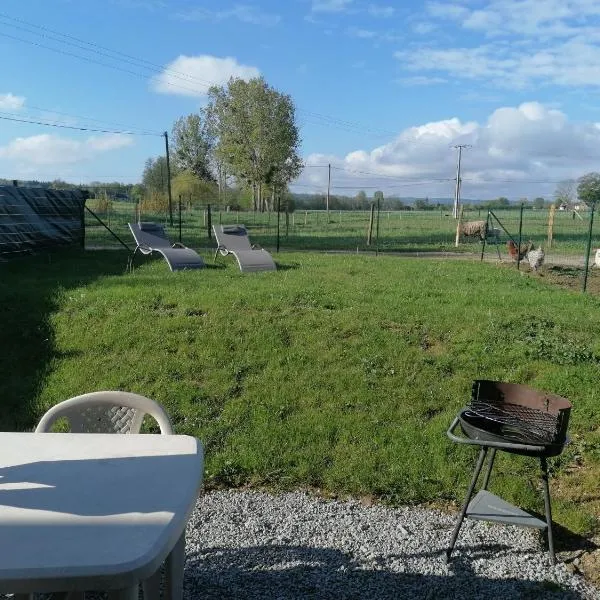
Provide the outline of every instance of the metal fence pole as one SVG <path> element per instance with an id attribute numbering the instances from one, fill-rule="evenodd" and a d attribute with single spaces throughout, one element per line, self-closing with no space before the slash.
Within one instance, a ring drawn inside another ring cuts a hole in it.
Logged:
<path id="1" fill-rule="evenodd" d="M 211 205 L 207 203 L 207 212 L 206 210 L 207 218 L 206 223 L 207 227 L 207 231 L 208 239 L 210 240 L 212 239 L 211 224 Z"/>

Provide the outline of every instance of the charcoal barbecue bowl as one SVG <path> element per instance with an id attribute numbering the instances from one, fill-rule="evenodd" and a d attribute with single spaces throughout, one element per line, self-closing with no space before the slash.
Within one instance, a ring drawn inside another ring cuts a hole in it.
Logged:
<path id="1" fill-rule="evenodd" d="M 469 414 L 470 410 L 466 407 L 460 411 L 458 418 L 461 429 L 465 436 L 471 440 L 477 441 L 482 445 L 487 445 L 488 443 L 492 446 L 498 443 L 503 444 L 502 449 L 508 453 L 530 456 L 540 456 L 551 457 L 560 455 L 564 447 L 565 442 L 541 445 L 528 443 L 528 449 L 518 447 L 524 444 L 524 441 L 518 442 L 512 440 L 500 432 L 500 427 L 495 431 L 490 428 L 489 421 L 475 417 Z"/>
<path id="2" fill-rule="evenodd" d="M 512 453 L 533 456 L 556 456 L 561 453 L 567 441 L 566 434 L 570 415 L 571 405 L 568 400 L 560 396 L 543 392 L 524 385 L 486 380 L 474 380 L 472 388 L 470 405 L 462 409 L 457 418 L 464 435 L 471 440 L 484 445 L 502 444 L 504 450 Z M 534 436 L 527 437 L 527 428 L 530 423 L 533 427 L 538 419 L 552 423 L 554 430 L 549 438 L 542 441 Z M 482 416 L 481 411 L 470 410 L 481 403 L 495 411 L 500 411 L 520 417 L 515 424 L 502 423 L 494 419 L 494 415 Z"/>

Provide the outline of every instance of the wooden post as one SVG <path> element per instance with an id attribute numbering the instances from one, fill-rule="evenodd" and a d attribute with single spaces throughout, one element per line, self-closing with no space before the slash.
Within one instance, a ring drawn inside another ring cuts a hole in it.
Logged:
<path id="1" fill-rule="evenodd" d="M 464 210 L 464 206 L 461 206 L 457 224 L 455 242 L 455 247 L 458 247 L 459 245 L 461 227 L 463 216 Z"/>
<path id="2" fill-rule="evenodd" d="M 553 229 L 556 206 L 553 203 L 550 208 L 549 212 L 547 241 L 549 249 L 552 247 L 553 237 Z"/>
<path id="3" fill-rule="evenodd" d="M 172 227 L 174 223 L 173 222 L 172 196 L 171 183 L 170 160 L 169 145 L 168 138 L 168 134 L 166 131 L 163 133 L 165 140 L 165 152 L 166 156 L 167 176 L 168 205 L 169 219 L 170 226 Z"/>
<path id="4" fill-rule="evenodd" d="M 518 235 L 517 254 L 517 269 L 520 270 L 521 254 L 522 232 L 523 212 L 524 208 L 524 204 L 522 202 L 520 208 L 519 231 Z"/>
<path id="5" fill-rule="evenodd" d="M 308 211 L 306 210 L 305 209 L 304 222 L 305 227 L 307 224 L 307 217 Z"/>
<path id="6" fill-rule="evenodd" d="M 373 225 L 374 217 L 375 206 L 374 202 L 371 206 L 369 223 L 368 227 L 367 240 L 367 246 L 371 246 Z"/>
<path id="7" fill-rule="evenodd" d="M 331 164 L 328 164 L 328 182 L 327 191 L 326 202 L 327 220 L 327 224 L 329 224 L 329 210 L 330 194 L 331 172 Z"/>
<path id="8" fill-rule="evenodd" d="M 586 292 L 587 286 L 588 275 L 589 265 L 589 258 L 591 250 L 593 227 L 595 205 L 594 201 L 591 205 L 591 210 L 587 242 L 586 249 L 585 262 L 584 271 L 583 292 Z"/>

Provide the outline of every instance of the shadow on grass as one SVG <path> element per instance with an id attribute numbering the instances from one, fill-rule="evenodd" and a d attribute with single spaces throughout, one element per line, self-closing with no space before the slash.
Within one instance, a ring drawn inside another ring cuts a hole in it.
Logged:
<path id="1" fill-rule="evenodd" d="M 326 598 L 352 599 L 359 598 L 396 599 L 401 598 L 419 599 L 492 598 L 516 598 L 529 599 L 551 597 L 558 593 L 564 600 L 575 600 L 585 597 L 576 592 L 547 581 L 533 581 L 511 577 L 493 578 L 477 573 L 473 567 L 474 556 L 459 557 L 446 567 L 440 552 L 425 556 L 408 554 L 375 561 L 357 561 L 347 553 L 335 549 L 285 545 L 267 545 L 232 549 L 228 547 L 209 548 L 189 555 L 186 564 L 184 585 L 189 598 L 201 593 L 203 598 L 253 598 L 273 597 L 275 590 L 277 599 Z M 505 547 L 472 548 L 478 558 L 493 559 L 504 553 Z"/>
<path id="2" fill-rule="evenodd" d="M 2 308 L 2 320 L 0 330 L 0 344 L 3 350 L 0 355 L 0 431 L 19 431 L 33 429 L 38 418 L 35 402 L 53 360 L 62 356 L 55 348 L 54 335 L 50 321 L 53 313 L 58 309 L 57 295 L 86 284 L 103 276 L 123 274 L 127 253 L 114 251 L 84 252 L 76 248 L 45 255 L 24 257 L 0 264 L 0 304 Z"/>

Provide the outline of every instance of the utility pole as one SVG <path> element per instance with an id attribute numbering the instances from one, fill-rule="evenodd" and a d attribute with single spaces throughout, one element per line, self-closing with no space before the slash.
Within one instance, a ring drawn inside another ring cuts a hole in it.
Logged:
<path id="1" fill-rule="evenodd" d="M 326 203 L 327 219 L 328 224 L 329 222 L 329 206 L 330 194 L 331 172 L 331 164 L 328 164 L 328 183 L 327 192 Z"/>
<path id="2" fill-rule="evenodd" d="M 170 226 L 173 226 L 173 219 L 172 200 L 171 183 L 170 162 L 169 149 L 168 134 L 166 130 L 163 135 L 164 135 L 165 141 L 166 163 L 167 167 L 167 180 L 168 202 L 169 216 Z"/>
<path id="3" fill-rule="evenodd" d="M 453 218 L 458 219 L 460 215 L 460 193 L 461 179 L 460 175 L 461 169 L 461 164 L 462 148 L 470 148 L 470 145 L 464 144 L 459 144 L 452 147 L 458 149 L 457 171 L 456 180 L 455 197 L 453 211 Z"/>

